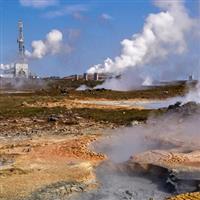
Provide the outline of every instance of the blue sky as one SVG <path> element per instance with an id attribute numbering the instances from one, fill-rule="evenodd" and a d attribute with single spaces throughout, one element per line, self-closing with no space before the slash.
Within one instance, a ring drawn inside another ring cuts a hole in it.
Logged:
<path id="1" fill-rule="evenodd" d="M 24 21 L 25 45 L 26 49 L 31 50 L 31 42 L 34 40 L 40 40 L 45 38 L 46 34 L 53 29 L 57 29 L 63 32 L 65 41 L 71 46 L 72 50 L 69 54 L 48 55 L 39 60 L 30 60 L 30 66 L 32 71 L 41 76 L 57 75 L 62 76 L 78 73 L 82 73 L 95 64 L 102 63 L 105 58 L 109 57 L 113 58 L 120 53 L 120 42 L 125 38 L 130 38 L 133 34 L 141 31 L 145 20 L 149 13 L 156 13 L 160 10 L 154 6 L 152 0 L 59 0 L 53 0 L 49 1 L 50 5 L 30 4 L 33 0 L 7 0 L 0 0 L 0 56 L 0 63 L 8 63 L 16 60 L 17 50 L 17 23 L 20 18 Z M 187 0 L 186 6 L 191 16 L 197 17 L 199 14 L 199 0 Z M 40 1 L 46 2 L 46 0 L 35 0 L 37 4 Z M 27 5 L 27 1 L 30 3 Z"/>

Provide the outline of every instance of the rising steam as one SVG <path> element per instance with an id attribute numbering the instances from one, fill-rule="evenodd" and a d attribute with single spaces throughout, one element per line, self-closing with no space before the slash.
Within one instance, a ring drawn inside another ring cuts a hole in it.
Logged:
<path id="1" fill-rule="evenodd" d="M 190 90 L 188 94 L 187 94 L 185 98 L 185 102 L 190 102 L 191 101 L 195 102 L 200 103 L 200 83 L 198 83 L 196 87 Z"/>
<path id="2" fill-rule="evenodd" d="M 133 75 L 135 71 L 133 70 L 140 70 L 139 79 L 141 79 L 140 84 L 148 84 L 152 81 L 150 69 L 145 68 L 152 68 L 151 66 L 155 65 L 155 61 L 161 61 L 165 60 L 171 55 L 180 55 L 187 52 L 187 34 L 191 32 L 193 26 L 195 28 L 196 21 L 188 15 L 188 13 L 184 5 L 183 1 L 179 0 L 175 1 L 164 1 L 156 0 L 154 4 L 164 11 L 157 14 L 151 14 L 146 18 L 144 26 L 142 32 L 138 34 L 134 34 L 131 39 L 124 39 L 121 43 L 122 46 L 121 55 L 114 58 L 113 60 L 109 58 L 106 59 L 103 64 L 99 64 L 92 67 L 88 70 L 88 73 L 96 73 L 94 72 L 103 73 L 126 74 L 127 70 Z M 143 71 L 147 72 L 144 76 Z M 129 78 L 128 82 L 133 81 Z M 109 83 L 113 84 L 111 80 Z M 109 88 L 109 84 L 107 84 L 108 88 Z M 112 90 L 112 85 L 110 87 Z"/>
<path id="3" fill-rule="evenodd" d="M 159 178 L 159 172 L 157 168 L 154 175 L 153 173 L 153 180 L 150 174 L 151 172 L 139 175 L 134 173 L 133 170 L 131 174 L 121 168 L 116 168 L 120 171 L 115 170 L 115 166 L 119 166 L 118 163 L 124 163 L 133 155 L 144 152 L 154 150 L 178 151 L 194 151 L 199 149 L 199 139 L 200 133 L 197 131 L 200 127 L 199 123 L 200 115 L 197 113 L 190 115 L 186 112 L 192 111 L 188 104 L 186 107 L 181 109 L 180 113 L 169 113 L 158 118 L 152 117 L 149 118 L 146 124 L 135 125 L 113 131 L 111 136 L 105 138 L 100 142 L 95 142 L 95 148 L 104 153 L 108 156 L 109 163 L 101 166 L 97 171 L 98 178 L 100 179 L 101 187 L 97 190 L 82 194 L 76 198 L 71 198 L 78 200 L 118 200 L 125 199 L 144 200 L 153 199 L 158 200 L 165 199 L 169 196 L 172 195 L 171 192 L 167 191 L 165 179 Z M 191 188 L 183 187 L 184 192 L 188 192 Z"/>
<path id="4" fill-rule="evenodd" d="M 70 49 L 69 45 L 65 44 L 64 45 L 63 33 L 60 31 L 55 29 L 51 31 L 46 35 L 46 39 L 45 40 L 41 40 L 33 41 L 31 47 L 32 45 L 32 52 L 28 52 L 30 51 L 26 50 L 25 54 L 27 58 L 38 59 L 40 59 L 46 56 L 47 55 L 54 55 L 58 54 L 62 52 L 69 52 L 70 50 Z"/>

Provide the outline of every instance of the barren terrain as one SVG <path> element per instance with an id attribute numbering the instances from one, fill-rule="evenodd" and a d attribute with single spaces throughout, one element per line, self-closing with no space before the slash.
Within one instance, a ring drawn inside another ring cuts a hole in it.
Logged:
<path id="1" fill-rule="evenodd" d="M 181 85 L 179 86 L 151 88 L 139 91 L 127 92 L 118 92 L 102 90 L 98 91 L 79 91 L 65 89 L 63 93 L 64 83 L 58 83 L 62 86 L 47 87 L 47 89 L 41 90 L 31 88 L 32 93 L 24 92 L 17 93 L 7 92 L 2 92 L 0 100 L 0 178 L 0 199 L 6 200 L 63 199 L 73 198 L 74 193 L 81 193 L 87 194 L 88 191 L 94 191 L 101 186 L 101 181 L 96 176 L 95 168 L 100 168 L 102 162 L 110 159 L 106 152 L 98 153 L 94 146 L 91 150 L 90 144 L 105 137 L 122 127 L 146 123 L 149 117 L 157 117 L 170 110 L 166 108 L 160 109 L 154 109 L 146 108 L 136 103 L 154 101 L 185 94 L 186 87 Z M 138 155 L 133 155 L 132 163 L 140 163 L 167 168 L 176 168 L 184 166 L 186 168 L 195 168 L 199 175 L 199 152 L 197 147 L 189 154 L 168 151 L 159 153 L 159 151 L 144 152 Z M 199 192 L 192 194 L 185 194 L 184 197 L 178 195 L 177 199 L 194 199 L 200 199 Z M 163 138 L 157 137 L 153 139 L 162 140 L 163 143 L 170 143 Z M 176 138 L 170 142 L 176 141 Z M 151 194 L 149 198 L 154 197 Z M 155 155 L 159 155 L 158 159 Z"/>

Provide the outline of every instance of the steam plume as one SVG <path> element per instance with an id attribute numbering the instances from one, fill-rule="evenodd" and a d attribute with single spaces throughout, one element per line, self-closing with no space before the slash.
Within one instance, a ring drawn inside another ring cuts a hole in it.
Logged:
<path id="1" fill-rule="evenodd" d="M 164 1 L 156 0 L 154 4 L 164 11 L 156 14 L 151 14 L 146 18 L 144 26 L 142 32 L 138 34 L 134 34 L 131 39 L 124 39 L 121 43 L 122 46 L 121 55 L 116 57 L 113 59 L 108 58 L 101 64 L 95 65 L 88 70 L 88 73 L 107 73 L 122 74 L 126 73 L 126 71 L 131 69 L 133 74 L 133 70 L 138 69 L 149 71 L 143 67 L 147 66 L 151 66 L 154 62 L 159 60 L 163 61 L 171 55 L 180 55 L 187 52 L 187 42 L 186 36 L 192 29 L 195 25 L 195 20 L 189 16 L 187 11 L 184 5 L 183 1 L 179 0 L 175 1 Z M 142 77 L 143 81 L 139 84 L 141 84 L 145 81 L 146 77 Z M 150 75 L 147 75 L 149 80 L 151 79 Z"/>
<path id="2" fill-rule="evenodd" d="M 57 0 L 19 0 L 20 4 L 23 6 L 27 7 L 40 8 L 44 8 L 50 6 L 54 6 L 58 4 L 60 2 Z"/>
<path id="3" fill-rule="evenodd" d="M 47 55 L 54 55 L 58 54 L 62 52 L 70 51 L 70 47 L 68 45 L 64 44 L 63 37 L 63 33 L 60 31 L 55 29 L 51 31 L 46 35 L 46 39 L 45 40 L 41 40 L 33 41 L 32 44 L 32 52 L 30 52 L 26 50 L 25 54 L 27 58 L 40 59 Z"/>
<path id="4" fill-rule="evenodd" d="M 190 90 L 188 94 L 187 94 L 185 98 L 185 102 L 190 102 L 191 101 L 195 102 L 200 103 L 200 83 L 198 83 L 196 87 L 194 89 Z"/>
<path id="5" fill-rule="evenodd" d="M 116 165 L 115 164 L 126 162 L 131 156 L 142 152 L 154 150 L 162 150 L 178 152 L 190 151 L 194 151 L 198 149 L 200 144 L 198 139 L 200 134 L 197 130 L 200 126 L 199 124 L 200 116 L 196 113 L 191 115 L 187 115 L 188 109 L 190 110 L 190 106 L 186 106 L 187 110 L 186 114 L 183 107 L 182 113 L 170 113 L 158 118 L 150 117 L 146 124 L 141 124 L 112 131 L 112 137 L 109 132 L 109 138 L 105 138 L 100 142 L 95 143 L 95 149 L 106 154 L 110 161 L 108 165 L 102 165 L 97 171 L 98 178 L 100 179 L 101 187 L 97 190 L 82 194 L 74 199 L 79 200 L 93 200 L 97 199 L 112 200 L 130 199 L 139 200 L 155 199 L 158 200 L 165 199 L 172 194 L 166 190 L 166 182 L 165 178 L 160 176 L 157 168 L 152 180 L 150 173 L 140 174 L 140 175 L 132 173 L 127 173 L 126 169 L 120 168 L 120 173 L 114 170 Z M 192 189 L 190 188 L 183 187 L 183 192 L 187 192 Z M 132 195 L 127 197 L 127 192 Z M 156 178 L 161 177 L 160 180 Z"/>

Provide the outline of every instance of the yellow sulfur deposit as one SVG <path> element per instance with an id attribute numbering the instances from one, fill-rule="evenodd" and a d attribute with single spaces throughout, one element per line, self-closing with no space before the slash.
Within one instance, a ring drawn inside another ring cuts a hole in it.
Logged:
<path id="1" fill-rule="evenodd" d="M 200 200 L 200 192 L 193 192 L 195 193 L 190 193 L 180 194 L 180 195 L 168 198 L 165 200 Z"/>

